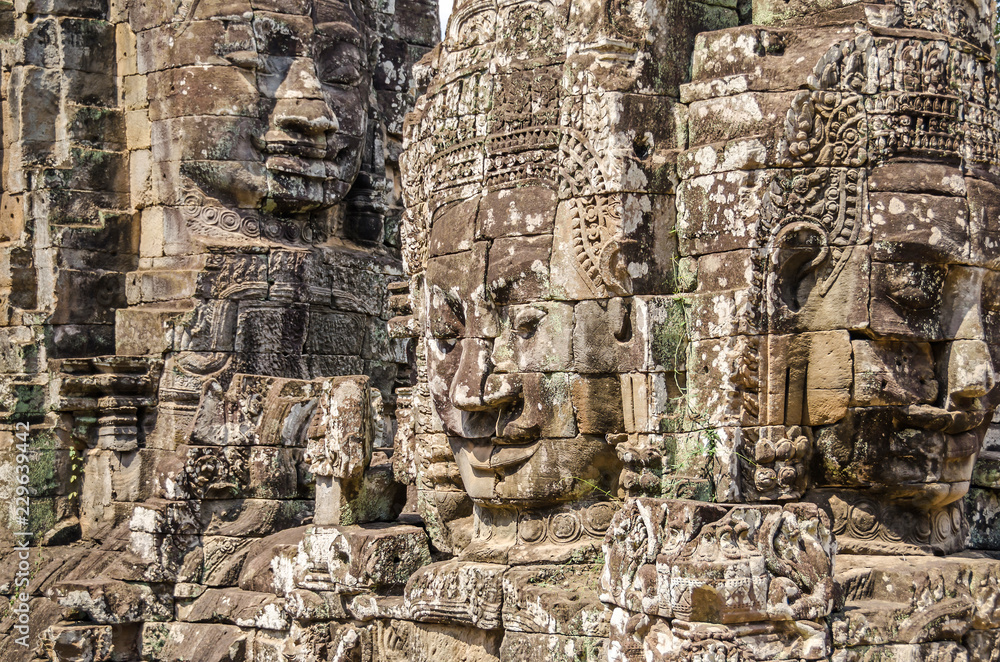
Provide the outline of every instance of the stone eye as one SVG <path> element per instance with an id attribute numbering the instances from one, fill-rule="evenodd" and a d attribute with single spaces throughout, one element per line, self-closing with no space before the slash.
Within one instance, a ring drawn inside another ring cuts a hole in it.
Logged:
<path id="1" fill-rule="evenodd" d="M 341 42 L 323 50 L 317 61 L 319 66 L 319 73 L 322 83 L 330 85 L 354 85 L 360 80 L 362 73 L 362 57 L 361 50 L 353 44 Z"/>
<path id="2" fill-rule="evenodd" d="M 238 67 L 250 70 L 257 70 L 261 68 L 261 62 L 257 53 L 253 51 L 243 50 L 230 53 L 224 56 L 228 61 Z"/>
<path id="3" fill-rule="evenodd" d="M 434 336 L 440 338 L 456 337 L 461 334 L 466 322 L 464 310 L 457 296 L 446 292 L 434 286 L 430 303 L 430 317 L 431 329 Z"/>
<path id="4" fill-rule="evenodd" d="M 547 315 L 546 311 L 533 307 L 529 307 L 523 309 L 516 314 L 513 327 L 516 334 L 525 339 L 530 338 L 535 332 L 542 319 Z"/>
<path id="5" fill-rule="evenodd" d="M 982 305 L 984 309 L 996 312 L 1000 312 L 1000 273 L 992 271 L 987 271 L 984 276 L 981 294 Z"/>
<path id="6" fill-rule="evenodd" d="M 914 310 L 924 310 L 936 306 L 940 301 L 940 295 L 945 276 L 945 267 L 940 265 L 913 263 L 892 264 L 887 271 L 888 280 L 887 285 L 888 295 L 890 299 L 899 304 Z"/>

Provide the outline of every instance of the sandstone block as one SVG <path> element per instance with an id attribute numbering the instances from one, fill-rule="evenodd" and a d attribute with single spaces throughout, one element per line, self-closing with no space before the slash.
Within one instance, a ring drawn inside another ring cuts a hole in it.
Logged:
<path id="1" fill-rule="evenodd" d="M 504 576 L 503 626 L 506 630 L 527 633 L 566 635 L 572 637 L 607 637 L 611 610 L 600 602 L 598 595 L 599 568 L 586 566 L 561 568 L 548 566 L 514 567 Z"/>
<path id="2" fill-rule="evenodd" d="M 307 589 L 352 594 L 370 590 L 387 590 L 401 588 L 413 574 L 431 561 L 425 532 L 418 527 L 385 523 L 343 527 L 318 527 L 308 532 L 300 548 L 306 564 L 298 571 L 303 573 L 296 581 L 297 585 Z"/>
<path id="3" fill-rule="evenodd" d="M 282 604 L 274 594 L 244 591 L 237 589 L 212 589 L 207 590 L 190 605 L 178 608 L 178 619 L 192 623 L 229 623 L 245 628 L 252 628 L 272 630 L 284 630 L 290 626 L 289 618 L 282 608 Z"/>
<path id="4" fill-rule="evenodd" d="M 162 588 L 103 579 L 92 579 L 57 583 L 50 591 L 50 598 L 60 603 L 63 607 L 84 615 L 87 619 L 98 623 L 116 625 L 170 620 L 173 616 L 173 596 L 164 592 Z"/>
<path id="5" fill-rule="evenodd" d="M 835 662 L 871 662 L 889 657 L 893 659 L 909 662 L 969 662 L 968 653 L 964 647 L 954 642 L 941 643 L 911 644 L 902 644 L 882 646 L 865 646 L 835 650 L 831 659 Z"/>
<path id="6" fill-rule="evenodd" d="M 582 662 L 596 662 L 607 659 L 607 640 L 597 637 L 580 637 L 560 635 L 517 632 L 510 632 L 505 635 L 500 650 L 500 661 L 505 662 L 513 662 L 526 659 L 541 660 L 559 659 L 563 655 Z"/>
<path id="7" fill-rule="evenodd" d="M 744 92 L 718 98 L 691 102 L 688 113 L 689 149 L 701 145 L 771 133 L 777 127 L 781 126 L 795 92 L 766 93 L 762 92 Z"/>
<path id="8" fill-rule="evenodd" d="M 549 265 L 552 248 L 552 239 L 550 235 L 538 235 L 529 237 L 501 237 L 493 242 L 489 252 L 488 270 L 486 276 L 486 289 L 493 300 L 500 304 L 510 304 L 525 303 L 547 298 L 550 286 L 549 275 Z"/>
<path id="9" fill-rule="evenodd" d="M 894 341 L 870 341 L 856 340 L 851 342 L 854 359 L 854 384 L 851 405 L 900 405 L 935 402 L 939 386 L 934 370 L 934 363 L 929 344 Z"/>
<path id="10" fill-rule="evenodd" d="M 465 662 L 499 662 L 500 647 L 503 635 L 501 631 L 484 630 L 469 626 L 419 623 L 395 619 L 377 624 L 376 651 L 386 662 L 433 662 L 441 656 Z"/>
<path id="11" fill-rule="evenodd" d="M 487 193 L 479 204 L 476 225 L 477 238 L 491 239 L 501 237 L 523 235 L 540 235 L 549 234 L 553 231 L 558 200 L 556 192 L 548 188 L 533 187 L 525 189 L 496 191 Z"/>
<path id="12" fill-rule="evenodd" d="M 141 630 L 141 648 L 142 660 L 150 662 L 164 662 L 181 659 L 189 656 L 192 650 L 198 651 L 199 658 L 207 662 L 237 662 L 246 659 L 247 649 L 253 639 L 253 634 L 244 632 L 240 627 L 229 625 L 199 623 L 145 623 Z"/>
<path id="13" fill-rule="evenodd" d="M 575 321 L 573 329 L 573 368 L 580 374 L 626 372 L 643 369 L 645 329 L 639 317 L 641 307 L 631 298 L 616 298 L 606 300 L 582 301 L 575 305 Z"/>
<path id="14" fill-rule="evenodd" d="M 449 561 L 423 567 L 413 574 L 407 582 L 405 592 L 406 605 L 412 618 L 419 623 L 452 623 L 472 626 L 481 630 L 492 630 L 498 628 L 502 622 L 501 610 L 503 599 L 503 576 L 509 567 L 503 565 Z"/>

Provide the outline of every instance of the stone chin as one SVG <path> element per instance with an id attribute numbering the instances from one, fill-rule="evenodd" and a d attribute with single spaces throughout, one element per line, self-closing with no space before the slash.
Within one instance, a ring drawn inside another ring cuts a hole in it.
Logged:
<path id="1" fill-rule="evenodd" d="M 358 168 L 348 168 L 334 162 L 315 159 L 299 159 L 272 156 L 267 159 L 266 164 L 267 193 L 262 204 L 262 210 L 271 213 L 297 214 L 330 208 L 343 201 L 358 173 Z"/>
<path id="2" fill-rule="evenodd" d="M 854 477 L 855 487 L 884 501 L 919 510 L 933 511 L 958 501 L 968 493 L 975 463 L 979 455 L 993 411 L 951 412 L 927 405 L 915 405 L 891 410 L 892 422 L 884 420 L 885 430 L 881 435 L 873 435 L 866 440 L 868 446 L 882 446 L 880 450 L 855 448 L 871 454 L 843 466 Z M 852 437 L 851 428 L 857 429 L 872 421 L 856 416 L 840 434 Z M 820 484 L 821 490 L 834 486 Z"/>
<path id="3" fill-rule="evenodd" d="M 595 493 L 602 499 L 614 493 L 620 466 L 613 448 L 600 436 L 582 435 L 575 438 L 545 438 L 518 444 L 501 444 L 491 439 L 472 439 L 450 436 L 449 441 L 467 493 L 478 505 L 534 508 L 576 501 Z"/>
<path id="4" fill-rule="evenodd" d="M 931 445 L 942 450 L 933 469 L 921 475 L 908 465 L 906 457 L 890 457 L 884 469 L 886 473 L 884 494 L 898 503 L 925 510 L 934 510 L 955 502 L 965 496 L 969 489 L 975 463 L 982 445 L 984 435 L 976 431 L 957 434 L 949 434 L 910 429 L 897 432 L 893 436 L 899 438 L 911 436 L 924 438 Z M 890 482 L 889 475 L 897 479 Z M 897 444 L 905 449 L 905 443 Z"/>
<path id="5" fill-rule="evenodd" d="M 272 159 L 268 159 L 267 182 L 268 192 L 261 205 L 264 212 L 294 214 L 305 213 L 329 207 L 339 202 L 342 196 L 335 197 L 328 195 L 325 177 L 292 171 L 283 164 L 279 167 L 274 167 Z"/>

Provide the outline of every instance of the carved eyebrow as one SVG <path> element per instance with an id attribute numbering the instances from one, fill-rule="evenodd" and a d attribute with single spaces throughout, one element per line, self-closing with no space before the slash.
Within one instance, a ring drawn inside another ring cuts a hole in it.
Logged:
<path id="1" fill-rule="evenodd" d="M 964 264 L 968 262 L 968 256 L 960 255 L 950 250 L 948 245 L 935 246 L 922 242 L 894 241 L 882 239 L 876 242 L 894 247 L 907 258 L 901 262 L 929 262 L 945 264 Z M 883 259 L 879 261 L 890 261 Z"/>
<path id="2" fill-rule="evenodd" d="M 329 22 L 325 23 L 317 24 L 315 30 L 319 39 L 326 38 L 336 41 L 351 43 L 359 47 L 363 47 L 363 38 L 360 32 L 353 26 L 346 22 Z M 325 43 L 319 43 L 321 47 Z"/>

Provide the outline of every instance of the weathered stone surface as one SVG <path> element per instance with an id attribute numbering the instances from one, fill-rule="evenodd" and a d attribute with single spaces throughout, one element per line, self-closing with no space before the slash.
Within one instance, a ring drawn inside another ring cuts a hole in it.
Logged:
<path id="1" fill-rule="evenodd" d="M 210 662 L 235 662 L 245 658 L 252 638 L 236 626 L 229 625 L 174 623 L 147 623 L 141 628 L 141 659 L 153 662 L 184 659 L 192 656 L 192 651 L 197 651 L 198 658 Z"/>
<path id="2" fill-rule="evenodd" d="M 561 568 L 541 566 L 510 569 L 504 576 L 503 626 L 508 632 L 566 635 L 572 637 L 592 637 L 603 638 L 607 636 L 611 610 L 600 602 L 598 595 L 599 566 L 590 566 Z M 519 644 L 512 647 L 519 651 Z"/>
<path id="3" fill-rule="evenodd" d="M 0 657 L 8 659 L 308 661 L 581 659 L 621 662 L 912 661 L 967 662 L 997 658 L 999 435 L 995 415 L 1000 319 L 1000 193 L 994 7 L 957 3 L 735 0 L 458 3 L 440 45 L 434 1 L 208 0 L 161 5 L 97 0 L 0 0 L 0 108 L 4 165 L 0 180 L 0 494 L 11 509 L 0 531 Z"/>
<path id="4" fill-rule="evenodd" d="M 171 620 L 173 616 L 173 602 L 170 595 L 164 595 L 162 589 L 140 584 L 129 584 L 124 581 L 93 580 L 62 582 L 55 585 L 49 592 L 49 597 L 71 611 L 84 615 L 86 619 L 97 623 L 117 625 L 153 621 L 164 621 Z"/>
<path id="5" fill-rule="evenodd" d="M 888 657 L 897 660 L 910 660 L 917 662 L 943 661 L 948 662 L 965 662 L 970 659 L 965 648 L 956 643 L 932 643 L 928 644 L 906 644 L 886 646 L 866 646 L 837 650 L 832 658 L 837 662 L 868 662 Z"/>
<path id="6" fill-rule="evenodd" d="M 417 571 L 407 582 L 405 593 L 406 606 L 412 619 L 418 622 L 464 624 L 483 630 L 494 630 L 502 623 L 501 608 L 503 601 L 503 579 L 507 566 L 494 564 L 468 563 L 450 561 L 427 566 Z"/>
<path id="7" fill-rule="evenodd" d="M 500 650 L 500 660 L 507 662 L 528 659 L 557 659 L 562 656 L 583 662 L 593 662 L 606 659 L 606 640 L 594 637 L 575 637 L 560 635 L 517 632 L 508 632 L 504 637 Z"/>
<path id="8" fill-rule="evenodd" d="M 430 553 L 427 547 L 427 536 L 421 528 L 405 525 L 372 524 L 362 527 L 317 527 L 307 531 L 295 561 L 294 584 L 307 589 L 351 594 L 370 590 L 379 591 L 401 589 L 419 568 L 430 563 Z M 287 584 L 288 579 L 276 577 L 276 581 Z"/>
<path id="9" fill-rule="evenodd" d="M 178 608 L 178 618 L 191 623 L 206 622 L 229 623 L 245 628 L 254 628 L 270 630 L 284 630 L 289 627 L 288 617 L 283 608 L 283 603 L 271 593 L 258 593 L 233 589 L 208 589 L 188 606 Z"/>
<path id="10" fill-rule="evenodd" d="M 938 559 L 927 557 L 909 559 L 905 570 L 893 565 L 886 557 L 863 556 L 844 556 L 837 578 L 849 607 L 842 615 L 835 618 L 832 631 L 837 646 L 877 645 L 900 643 L 916 643 L 961 639 L 970 629 L 985 630 L 996 628 L 997 616 L 995 610 L 998 570 L 995 560 L 980 553 L 968 552 L 960 556 Z"/>
<path id="11" fill-rule="evenodd" d="M 739 506 L 729 509 L 692 502 L 648 499 L 637 499 L 615 517 L 605 543 L 606 562 L 601 578 L 602 600 L 636 613 L 700 622 L 728 624 L 775 620 L 813 620 L 825 617 L 831 611 L 833 595 L 833 539 L 823 512 L 804 504 L 785 506 Z M 766 560 L 789 550 L 782 539 L 796 539 L 796 557 L 786 557 L 780 569 Z M 725 551 L 737 528 L 743 544 Z M 637 543 L 643 544 L 641 556 L 632 552 Z"/>
<path id="12" fill-rule="evenodd" d="M 51 626 L 43 635 L 47 643 L 56 659 L 70 659 L 74 657 L 102 661 L 111 659 L 113 637 L 111 626 Z"/>
<path id="13" fill-rule="evenodd" d="M 401 662 L 405 661 L 430 662 L 440 659 L 452 659 L 464 662 L 499 662 L 502 633 L 469 627 L 392 620 L 379 624 L 376 649 L 383 659 L 389 662 Z"/>
<path id="14" fill-rule="evenodd" d="M 996 549 L 1000 541 L 997 526 L 1000 521 L 1000 495 L 997 491 L 989 489 L 983 489 L 972 487 L 964 498 L 966 513 L 969 522 L 970 530 L 969 546 L 974 549 Z"/>

